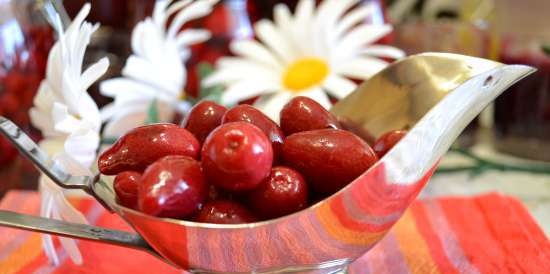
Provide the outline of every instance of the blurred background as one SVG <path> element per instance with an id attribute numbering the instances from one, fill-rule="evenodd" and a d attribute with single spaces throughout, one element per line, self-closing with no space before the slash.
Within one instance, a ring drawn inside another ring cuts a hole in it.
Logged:
<path id="1" fill-rule="evenodd" d="M 532 208 L 539 219 L 548 217 L 550 192 L 550 105 L 550 23 L 546 18 L 550 12 L 550 1 L 544 0 L 363 0 L 361 4 L 374 3 L 378 11 L 377 16 L 367 19 L 376 24 L 392 23 L 395 32 L 378 42 L 398 46 L 410 54 L 428 51 L 452 52 L 488 58 L 501 62 L 526 64 L 536 67 L 538 71 L 510 89 L 469 126 L 457 143 L 460 152 L 443 159 L 441 171 L 423 195 L 464 194 L 493 190 L 519 194 Z M 0 114 L 13 120 L 37 140 L 41 137 L 30 125 L 28 113 L 34 95 L 44 75 L 48 52 L 54 41 L 54 34 L 45 16 L 46 9 L 64 6 L 66 11 L 62 19 L 72 18 L 86 1 L 0 0 Z M 188 80 L 185 90 L 191 97 L 198 93 L 197 65 L 202 62 L 214 63 L 220 56 L 229 54 L 227 45 L 232 38 L 253 37 L 252 24 L 261 18 L 270 18 L 275 4 L 284 3 L 293 7 L 297 1 L 254 0 L 220 0 L 212 14 L 185 27 L 203 26 L 213 32 L 213 39 L 203 44 L 193 47 L 193 56 L 188 63 Z M 130 51 L 130 37 L 133 26 L 152 12 L 154 0 L 93 0 L 89 21 L 101 23 L 101 28 L 94 36 L 85 62 L 92 62 L 107 54 L 112 65 L 104 78 L 118 76 Z M 38 173 L 29 163 L 17 156 L 16 151 L 0 136 L 0 198 L 9 188 L 36 189 Z M 99 95 L 96 85 L 89 91 L 101 106 L 109 100 Z M 471 177 L 476 172 L 482 176 Z"/>

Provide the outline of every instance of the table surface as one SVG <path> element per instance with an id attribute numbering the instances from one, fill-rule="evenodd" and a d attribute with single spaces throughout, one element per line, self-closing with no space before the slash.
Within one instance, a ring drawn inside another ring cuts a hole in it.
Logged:
<path id="1" fill-rule="evenodd" d="M 421 194 L 421 197 L 434 197 L 450 195 L 462 195 L 466 196 L 495 191 L 514 196 L 520 199 L 530 211 L 532 215 L 548 237 L 550 237 L 550 175 L 545 175 L 517 172 L 488 171 L 476 176 L 472 176 L 469 172 L 464 172 L 434 175 Z M 478 155 L 504 162 L 509 162 L 526 163 L 524 161 L 497 153 L 488 143 L 481 143 L 471 148 L 472 151 Z M 464 157 L 449 153 L 442 160 L 440 166 L 450 166 L 465 162 Z"/>

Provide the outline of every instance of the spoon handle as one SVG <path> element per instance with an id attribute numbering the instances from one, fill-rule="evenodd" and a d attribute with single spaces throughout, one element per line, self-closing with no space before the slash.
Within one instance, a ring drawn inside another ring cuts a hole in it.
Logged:
<path id="1" fill-rule="evenodd" d="M 71 189 L 82 189 L 88 192 L 93 178 L 86 176 L 72 176 L 64 171 L 63 168 L 50 159 L 47 153 L 42 150 L 36 143 L 17 126 L 11 121 L 1 116 L 0 117 L 0 132 L 10 140 L 19 150 L 23 154 L 32 161 L 35 166 L 62 188 Z"/>
<path id="2" fill-rule="evenodd" d="M 152 249 L 142 237 L 136 234 L 87 225 L 81 224 L 70 223 L 62 221 L 27 215 L 4 210 L 0 210 L 0 226 L 8 227 L 26 230 L 73 238 L 95 241 L 110 244 L 137 249 L 159 256 L 157 252 Z"/>

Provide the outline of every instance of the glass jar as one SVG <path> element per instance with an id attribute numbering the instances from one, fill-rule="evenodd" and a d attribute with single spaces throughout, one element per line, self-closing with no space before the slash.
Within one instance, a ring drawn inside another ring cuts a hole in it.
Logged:
<path id="1" fill-rule="evenodd" d="M 0 115 L 12 120 L 35 140 L 40 138 L 38 131 L 32 128 L 28 111 L 33 106 L 33 99 L 44 76 L 49 51 L 54 42 L 54 34 L 39 6 L 39 1 L 27 0 L 19 0 L 15 1 L 0 1 Z M 38 173 L 29 161 L 19 156 L 14 148 L 4 137 L 0 135 L 0 177 L 3 181 L 0 185 L 0 196 L 9 188 L 32 188 L 36 187 Z"/>
<path id="2" fill-rule="evenodd" d="M 550 30 L 547 23 L 547 16 L 550 12 L 550 2 L 546 1 L 528 0 L 524 1 L 498 0 L 496 4 L 497 19 L 495 28 L 501 36 L 500 57 L 501 62 L 511 64 L 524 64 L 536 67 L 538 71 L 517 83 L 495 101 L 494 125 L 495 136 L 494 143 L 496 149 L 502 152 L 517 156 L 535 160 L 550 161 L 550 56 L 542 50 L 546 45 L 550 45 Z"/>

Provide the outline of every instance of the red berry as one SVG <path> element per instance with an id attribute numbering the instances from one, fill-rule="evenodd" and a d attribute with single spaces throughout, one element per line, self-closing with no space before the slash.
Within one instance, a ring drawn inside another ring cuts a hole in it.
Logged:
<path id="1" fill-rule="evenodd" d="M 235 202 L 227 200 L 219 200 L 215 201 L 207 202 L 195 217 L 193 221 L 205 223 L 224 224 L 234 224 L 249 223 L 257 221 L 257 218 L 247 209 L 243 206 Z"/>
<path id="2" fill-rule="evenodd" d="M 253 124 L 262 130 L 266 136 L 270 139 L 273 149 L 274 155 L 274 159 L 278 160 L 281 153 L 282 145 L 284 141 L 285 136 L 283 132 L 279 126 L 272 120 L 260 111 L 257 109 L 249 105 L 243 104 L 244 105 L 239 105 L 232 108 L 224 115 L 223 119 L 223 123 L 236 122 L 240 121 L 247 122 Z"/>
<path id="3" fill-rule="evenodd" d="M 249 200 L 251 208 L 259 215 L 265 218 L 274 218 L 290 214 L 298 211 L 302 209 L 307 205 L 308 195 L 307 184 L 303 177 L 295 170 L 285 167 L 274 167 L 269 176 L 256 188 L 249 194 Z"/>
<path id="4" fill-rule="evenodd" d="M 111 147 L 100 156 L 98 162 L 99 171 L 103 174 L 110 175 L 114 175 L 124 171 L 134 171 L 141 172 L 148 166 L 157 160 L 165 156 L 172 155 L 179 155 L 188 156 L 196 159 L 198 155 L 200 147 L 198 142 L 194 136 L 188 131 L 173 124 L 154 124 L 135 128 L 122 137 Z"/>
<path id="5" fill-rule="evenodd" d="M 257 127 L 249 123 L 243 122 L 234 122 L 221 125 L 210 134 L 206 140 L 202 150 L 202 166 L 208 180 L 215 185 L 228 190 L 237 191 L 249 190 L 255 188 L 262 180 L 268 176 L 273 162 L 273 153 L 271 144 L 263 132 Z"/>
<path id="6" fill-rule="evenodd" d="M 308 97 L 299 96 L 294 98 L 285 105 L 281 111 L 280 119 L 281 127 L 286 135 L 290 135 L 294 133 L 319 129 L 325 129 L 329 128 L 336 129 L 340 129 L 341 126 L 337 119 L 321 105 Z"/>
<path id="7" fill-rule="evenodd" d="M 406 135 L 407 131 L 401 130 L 394 130 L 396 131 L 391 131 L 384 134 L 377 139 L 372 147 L 375 152 L 379 158 L 381 158 L 392 148 Z"/>
<path id="8" fill-rule="evenodd" d="M 222 118 L 228 109 L 223 106 L 211 101 L 201 101 L 192 108 L 187 116 L 182 123 L 182 127 L 183 127 L 193 134 L 201 144 L 202 144 L 210 132 L 220 125 L 222 122 Z"/>
<path id="9" fill-rule="evenodd" d="M 296 133 L 287 137 L 283 146 L 283 157 L 287 165 L 298 171 L 306 178 L 313 190 L 323 194 L 331 194 L 341 189 L 364 172 L 377 161 L 377 157 L 373 150 L 362 139 L 350 132 L 342 130 L 328 129 L 323 129 Z"/>
<path id="10" fill-rule="evenodd" d="M 117 175 L 114 180 L 114 189 L 119 203 L 123 206 L 134 209 L 137 209 L 138 199 L 138 184 L 141 178 L 141 174 L 137 172 L 127 171 L 129 172 L 122 172 Z"/>
<path id="11" fill-rule="evenodd" d="M 208 186 L 204 178 L 198 161 L 186 156 L 167 156 L 157 161 L 148 167 L 142 176 L 139 187 L 138 196 L 139 209 L 144 213 L 159 217 L 178 218 L 184 218 L 198 211 L 208 194 Z"/>

